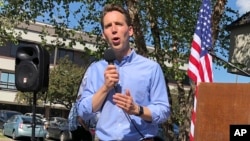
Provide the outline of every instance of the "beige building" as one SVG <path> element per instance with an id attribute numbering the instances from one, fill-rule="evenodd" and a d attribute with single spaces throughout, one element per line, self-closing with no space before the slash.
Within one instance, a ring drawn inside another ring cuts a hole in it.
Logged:
<path id="1" fill-rule="evenodd" d="M 238 71 L 240 70 L 234 69 L 228 69 L 228 72 L 242 75 L 250 77 L 246 74 L 250 74 L 250 12 L 247 12 L 247 13 L 243 15 L 238 19 L 227 26 L 227 29 L 231 32 L 230 37 L 230 41 L 229 58 L 229 62 L 239 65 L 237 67 L 241 66 L 241 68 L 245 73 Z"/>

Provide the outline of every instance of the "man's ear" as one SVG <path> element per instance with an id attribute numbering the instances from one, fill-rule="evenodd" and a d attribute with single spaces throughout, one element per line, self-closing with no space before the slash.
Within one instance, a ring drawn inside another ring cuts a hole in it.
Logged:
<path id="1" fill-rule="evenodd" d="M 106 38 L 103 32 L 102 33 L 102 39 L 106 40 Z"/>
<path id="2" fill-rule="evenodd" d="M 133 31 L 134 33 L 133 28 L 132 26 L 131 26 L 129 26 L 129 36 L 132 37 L 133 35 Z"/>

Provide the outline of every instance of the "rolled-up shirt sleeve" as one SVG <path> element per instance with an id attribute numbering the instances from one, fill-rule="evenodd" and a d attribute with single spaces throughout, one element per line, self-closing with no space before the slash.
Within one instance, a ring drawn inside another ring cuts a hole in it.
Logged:
<path id="1" fill-rule="evenodd" d="M 94 114 L 93 112 L 92 114 L 92 101 L 93 95 L 89 95 L 88 97 L 82 98 L 79 100 L 78 105 L 78 115 L 82 118 L 86 120 L 87 120 L 91 119 Z"/>
<path id="2" fill-rule="evenodd" d="M 90 89 L 87 89 L 92 87 L 91 79 L 88 78 L 91 78 L 91 73 L 88 72 L 91 72 L 92 67 L 90 66 L 86 72 L 81 82 L 81 84 L 79 88 L 78 95 L 81 95 L 81 97 L 79 101 L 78 102 L 78 115 L 85 120 L 87 120 L 91 118 L 96 114 L 92 112 L 92 105 L 93 91 L 92 93 Z"/>
<path id="3" fill-rule="evenodd" d="M 162 70 L 158 64 L 157 67 L 156 67 L 152 77 L 150 93 L 150 104 L 148 105 L 147 106 L 151 112 L 152 118 L 152 122 L 158 124 L 166 121 L 170 114 L 170 107 L 168 97 L 167 85 L 166 84 Z"/>

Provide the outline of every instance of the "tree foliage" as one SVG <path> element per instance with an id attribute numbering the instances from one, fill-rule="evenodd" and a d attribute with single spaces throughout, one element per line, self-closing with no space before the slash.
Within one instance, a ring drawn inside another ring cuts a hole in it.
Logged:
<path id="1" fill-rule="evenodd" d="M 35 93 L 31 92 L 21 92 L 19 91 L 16 96 L 15 98 L 15 102 L 16 100 L 17 102 L 22 104 L 33 105 L 34 95 L 36 95 L 35 98 L 36 96 L 35 100 L 37 101 L 35 101 L 37 105 L 41 105 L 45 104 L 46 98 L 46 93 L 42 92 Z"/>
<path id="2" fill-rule="evenodd" d="M 73 102 L 75 102 L 79 86 L 84 72 L 84 68 L 72 63 L 67 57 L 62 59 L 61 59 L 55 67 L 56 68 L 51 69 L 50 74 L 49 84 L 49 88 L 47 94 L 47 100 L 49 103 L 56 104 L 60 104 L 65 105 L 66 108 L 70 109 L 72 105 Z"/>

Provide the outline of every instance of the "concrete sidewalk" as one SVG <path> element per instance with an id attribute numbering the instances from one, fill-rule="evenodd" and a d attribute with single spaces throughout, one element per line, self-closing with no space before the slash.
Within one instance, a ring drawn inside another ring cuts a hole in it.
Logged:
<path id="1" fill-rule="evenodd" d="M 6 138 L 0 138 L 1 141 L 14 141 L 12 139 Z"/>
<path id="2" fill-rule="evenodd" d="M 7 137 L 3 136 L 2 131 L 2 129 L 0 129 L 0 133 L 1 137 L 0 136 L 0 141 L 14 141 L 12 139 Z"/>

